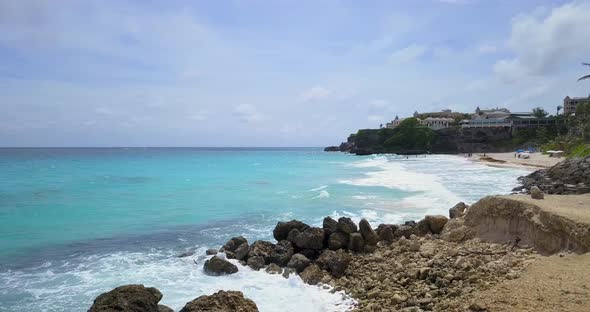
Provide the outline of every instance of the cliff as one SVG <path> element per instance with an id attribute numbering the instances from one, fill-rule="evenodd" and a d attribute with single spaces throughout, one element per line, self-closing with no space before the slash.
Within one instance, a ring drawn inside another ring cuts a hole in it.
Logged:
<path id="1" fill-rule="evenodd" d="M 348 152 L 360 155 L 364 155 L 384 153 L 407 154 L 421 154 L 428 153 L 449 154 L 464 153 L 505 152 L 512 151 L 517 146 L 513 142 L 510 128 L 499 127 L 495 128 L 461 128 L 456 127 L 421 133 L 415 133 L 416 129 L 425 129 L 417 128 L 406 130 L 403 136 L 407 138 L 399 144 L 390 144 L 392 139 L 400 135 L 402 131 L 398 128 L 392 129 L 361 129 L 355 134 L 350 135 L 347 140 L 340 145 L 326 148 L 327 151 L 335 151 Z"/>

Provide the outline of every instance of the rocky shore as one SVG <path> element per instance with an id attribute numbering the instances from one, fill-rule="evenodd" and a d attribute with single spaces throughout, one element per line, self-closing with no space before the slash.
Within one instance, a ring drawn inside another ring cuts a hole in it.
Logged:
<path id="1" fill-rule="evenodd" d="M 278 222 L 272 233 L 277 243 L 260 240 L 250 243 L 243 237 L 234 237 L 218 250 L 208 250 L 207 254 L 211 256 L 202 266 L 205 273 L 216 276 L 232 274 L 247 266 L 255 270 L 263 270 L 270 274 L 282 274 L 285 278 L 295 273 L 306 283 L 330 288 L 334 291 L 342 290 L 358 301 L 355 311 L 494 311 L 490 298 L 479 300 L 474 294 L 485 294 L 487 290 L 518 278 L 527 272 L 527 268 L 544 255 L 565 252 L 584 253 L 590 251 L 590 215 L 586 211 L 590 204 L 590 196 L 577 197 L 567 209 L 561 210 L 551 208 L 556 201 L 569 202 L 564 198 L 551 194 L 541 199 L 532 199 L 528 196 L 489 196 L 470 206 L 460 203 L 450 209 L 448 217 L 440 215 L 427 216 L 418 222 L 410 221 L 400 224 L 381 224 L 375 229 L 364 219 L 358 224 L 345 217 L 335 220 L 326 216 L 321 227 L 314 227 L 297 220 Z M 89 311 L 172 311 L 158 303 L 163 296 L 157 289 L 134 285 L 120 287 L 99 296 Z M 188 303 L 181 311 L 258 311 L 254 302 L 244 297 L 240 292 L 222 291 L 209 296 L 202 296 Z M 575 302 L 588 303 L 588 292 Z M 584 213 L 584 219 L 576 218 L 576 213 Z M 236 259 L 240 265 L 233 264 L 229 259 Z"/>
<path id="2" fill-rule="evenodd" d="M 557 164 L 550 168 L 538 170 L 526 176 L 518 178 L 522 185 L 512 191 L 519 192 L 530 193 L 531 188 L 535 186 L 545 193 L 550 194 L 581 194 L 590 193 L 590 156 L 583 158 L 575 158 L 567 159 Z"/>

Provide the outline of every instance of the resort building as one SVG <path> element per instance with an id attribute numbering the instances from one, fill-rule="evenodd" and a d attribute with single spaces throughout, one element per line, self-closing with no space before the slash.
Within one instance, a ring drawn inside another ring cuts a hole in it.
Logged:
<path id="1" fill-rule="evenodd" d="M 571 98 L 567 95 L 564 99 L 563 104 L 564 114 L 567 115 L 574 114 L 576 113 L 576 109 L 579 104 L 586 103 L 590 103 L 590 96 L 586 97 L 577 97 Z"/>
<path id="2" fill-rule="evenodd" d="M 391 121 L 392 122 L 386 124 L 386 128 L 394 128 L 398 126 L 405 118 L 400 118 L 396 115 L 395 119 Z"/>
<path id="3" fill-rule="evenodd" d="M 450 127 L 454 120 L 453 118 L 443 118 L 445 117 L 439 118 L 428 117 L 424 119 L 419 119 L 420 124 L 428 127 L 432 129 L 433 130 L 437 130 L 446 128 Z"/>

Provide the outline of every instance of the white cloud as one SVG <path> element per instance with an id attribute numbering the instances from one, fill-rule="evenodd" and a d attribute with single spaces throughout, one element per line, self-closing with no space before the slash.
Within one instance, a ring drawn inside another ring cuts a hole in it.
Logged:
<path id="1" fill-rule="evenodd" d="M 503 80 L 509 82 L 528 76 L 544 76 L 557 73 L 564 64 L 576 65 L 590 54 L 590 25 L 587 20 L 590 15 L 590 3 L 574 3 L 555 8 L 545 15 L 540 17 L 540 11 L 536 10 L 528 15 L 522 15 L 515 18 L 512 23 L 512 30 L 507 45 L 515 54 L 514 58 L 499 60 L 494 67 L 494 72 Z"/>
<path id="2" fill-rule="evenodd" d="M 477 49 L 478 52 L 482 54 L 490 54 L 494 53 L 498 51 L 498 49 L 495 45 L 483 44 L 484 45 L 480 45 Z"/>
<path id="3" fill-rule="evenodd" d="M 406 47 L 396 51 L 391 54 L 388 58 L 388 63 L 393 64 L 402 64 L 412 62 L 416 60 L 426 53 L 428 49 L 427 47 L 422 45 L 413 44 Z"/>
<path id="4" fill-rule="evenodd" d="M 328 98 L 333 94 L 332 90 L 320 85 L 318 85 L 306 90 L 300 94 L 299 98 L 299 102 L 306 102 L 319 100 L 323 100 Z"/>
<path id="5" fill-rule="evenodd" d="M 260 113 L 256 107 L 252 105 L 248 104 L 241 104 L 237 106 L 236 106 L 234 110 L 234 116 L 238 117 L 239 120 L 244 123 L 252 123 L 261 121 L 264 119 L 264 115 Z"/>

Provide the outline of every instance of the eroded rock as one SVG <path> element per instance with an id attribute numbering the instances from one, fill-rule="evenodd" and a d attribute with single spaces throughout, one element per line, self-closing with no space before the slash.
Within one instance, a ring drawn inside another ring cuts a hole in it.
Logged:
<path id="1" fill-rule="evenodd" d="M 258 312 L 258 309 L 256 305 L 252 300 L 245 298 L 242 292 L 238 291 L 225 291 L 221 290 L 214 294 L 201 296 L 187 303 L 179 312 L 194 312 L 213 311 L 220 312 L 224 311 L 243 312 Z"/>
<path id="2" fill-rule="evenodd" d="M 212 258 L 205 261 L 203 268 L 206 274 L 215 276 L 228 274 L 232 274 L 238 272 L 237 266 L 228 261 L 221 258 L 217 256 L 213 256 Z"/>

